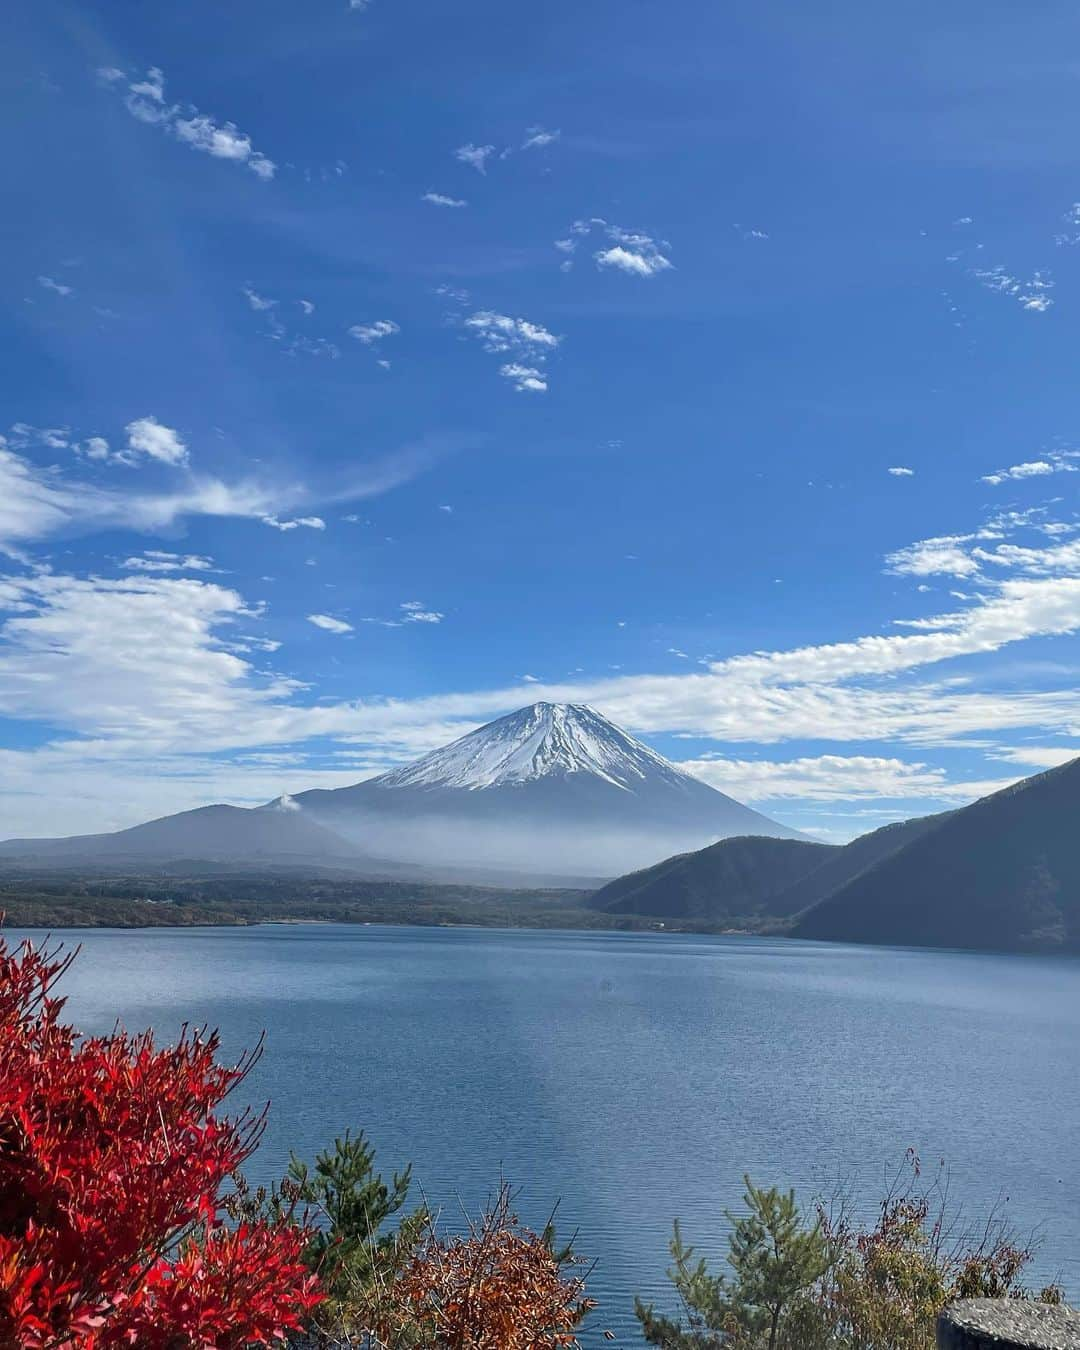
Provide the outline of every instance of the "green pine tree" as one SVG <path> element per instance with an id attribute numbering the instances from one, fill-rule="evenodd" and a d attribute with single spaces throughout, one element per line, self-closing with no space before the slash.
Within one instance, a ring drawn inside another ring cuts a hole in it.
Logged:
<path id="1" fill-rule="evenodd" d="M 292 1155 L 286 1178 L 279 1185 L 252 1190 L 241 1177 L 236 1178 L 237 1192 L 228 1206 L 235 1221 L 306 1215 L 318 1226 L 303 1256 L 307 1265 L 318 1274 L 328 1299 L 316 1312 L 315 1327 L 328 1336 L 353 1334 L 366 1328 L 375 1309 L 400 1270 L 408 1263 L 428 1228 L 429 1215 L 425 1208 L 402 1214 L 411 1184 L 411 1166 L 386 1182 L 375 1169 L 375 1153 L 362 1132 L 354 1136 L 349 1132 L 334 1141 L 333 1147 L 317 1154 L 313 1167 Z M 395 1225 L 387 1230 L 387 1223 L 400 1214 Z"/>
<path id="2" fill-rule="evenodd" d="M 749 1212 L 742 1216 L 727 1215 L 732 1225 L 727 1259 L 732 1274 L 711 1274 L 704 1259 L 694 1260 L 694 1249 L 684 1244 L 677 1221 L 670 1247 L 673 1263 L 668 1273 L 679 1296 L 685 1321 L 663 1317 L 638 1300 L 635 1308 L 647 1341 L 666 1350 L 797 1350 L 785 1337 L 786 1325 L 796 1311 L 805 1314 L 801 1298 L 820 1278 L 830 1265 L 828 1246 L 818 1222 L 808 1227 L 795 1201 L 794 1193 L 756 1188 L 747 1176 L 745 1199 Z M 806 1334 L 805 1317 L 800 1316 L 800 1347 Z"/>

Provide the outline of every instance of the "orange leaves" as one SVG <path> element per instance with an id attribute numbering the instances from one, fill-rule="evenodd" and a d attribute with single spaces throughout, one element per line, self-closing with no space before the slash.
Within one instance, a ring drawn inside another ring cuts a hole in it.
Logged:
<path id="1" fill-rule="evenodd" d="M 465 1235 L 441 1238 L 431 1229 L 414 1258 L 389 1292 L 383 1326 L 376 1329 L 382 1339 L 393 1346 L 407 1327 L 422 1345 L 444 1347 L 448 1350 L 547 1350 L 576 1345 L 575 1329 L 594 1302 L 584 1296 L 584 1280 L 567 1276 L 564 1259 L 554 1254 L 546 1239 L 520 1226 L 511 1210 L 509 1190 L 503 1186 L 496 1202 Z"/>

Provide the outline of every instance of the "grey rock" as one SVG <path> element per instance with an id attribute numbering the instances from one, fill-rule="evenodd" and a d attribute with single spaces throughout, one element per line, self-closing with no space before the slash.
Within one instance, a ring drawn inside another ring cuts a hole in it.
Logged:
<path id="1" fill-rule="evenodd" d="M 937 1344 L 940 1350 L 1080 1350 L 1080 1314 L 1065 1307 L 1015 1299 L 980 1299 L 956 1300 L 941 1313 L 937 1322 Z"/>

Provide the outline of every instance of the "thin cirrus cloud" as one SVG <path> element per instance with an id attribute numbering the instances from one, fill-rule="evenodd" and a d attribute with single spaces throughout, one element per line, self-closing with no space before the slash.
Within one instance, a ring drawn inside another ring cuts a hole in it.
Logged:
<path id="1" fill-rule="evenodd" d="M 560 130 L 549 130 L 539 126 L 535 126 L 528 129 L 521 146 L 522 150 L 545 148 L 559 139 L 561 135 Z"/>
<path id="2" fill-rule="evenodd" d="M 972 269 L 970 275 L 985 288 L 1008 296 L 1016 300 L 1022 309 L 1031 312 L 1046 312 L 1054 303 L 1048 293 L 1055 285 L 1045 270 L 1036 270 L 1029 279 L 1017 278 L 1000 265 L 985 269 Z"/>
<path id="3" fill-rule="evenodd" d="M 322 531 L 326 530 L 326 522 L 319 516 L 306 516 L 283 520 L 272 514 L 260 516 L 262 523 L 276 529 L 281 532 L 290 532 L 299 528 L 304 528 Z"/>
<path id="4" fill-rule="evenodd" d="M 919 761 L 911 762 L 894 757 L 821 755 L 784 761 L 744 760 L 710 754 L 695 760 L 681 761 L 679 767 L 717 788 L 746 801 L 763 802 L 792 800 L 819 802 L 926 799 L 967 801 L 1008 785 L 1010 777 L 986 781 L 950 783 L 944 770 Z"/>
<path id="5" fill-rule="evenodd" d="M 403 614 L 402 623 L 412 623 L 439 624 L 446 616 L 440 612 L 429 609 L 420 601 L 405 601 L 399 607 Z"/>
<path id="6" fill-rule="evenodd" d="M 894 466 L 888 468 L 887 472 L 894 477 L 913 477 L 915 472 L 912 468 L 904 466 Z"/>
<path id="7" fill-rule="evenodd" d="M 560 344 L 561 337 L 552 333 L 543 326 L 522 318 L 499 314 L 493 311 L 477 311 L 463 320 L 465 328 L 479 340 L 485 351 L 508 358 L 499 367 L 499 374 L 510 382 L 517 392 L 546 392 L 548 387 L 544 363 Z"/>
<path id="8" fill-rule="evenodd" d="M 307 484 L 265 476 L 232 481 L 193 470 L 181 436 L 152 417 L 128 423 L 128 448 L 113 452 L 103 436 L 78 441 L 66 428 L 37 429 L 17 422 L 10 437 L 0 436 L 0 553 L 21 558 L 26 547 L 51 537 L 79 535 L 120 527 L 149 533 L 171 528 L 186 517 L 201 516 L 258 520 L 281 531 L 325 528 L 325 523 L 315 514 L 292 515 L 295 511 L 321 503 L 346 503 L 378 496 L 416 477 L 441 457 L 462 447 L 451 438 L 430 438 L 406 446 L 330 478 Z M 37 464 L 26 452 L 38 446 L 51 450 L 67 448 L 77 452 L 73 466 L 95 456 L 106 461 L 129 455 L 134 441 L 138 456 L 152 456 L 168 476 L 166 486 L 136 490 L 113 486 L 72 474 L 70 467 Z"/>
<path id="9" fill-rule="evenodd" d="M 338 635 L 342 635 L 354 631 L 352 625 L 345 621 L 329 615 L 319 613 L 307 614 L 307 621 L 319 629 Z"/>
<path id="10" fill-rule="evenodd" d="M 361 621 L 367 624 L 387 628 L 399 628 L 406 624 L 440 624 L 446 616 L 441 612 L 430 609 L 421 601 L 405 601 L 398 606 L 398 613 L 396 617 L 390 618 L 366 617 Z"/>
<path id="11" fill-rule="evenodd" d="M 273 310 L 278 304 L 277 300 L 263 296 L 249 287 L 244 287 L 243 292 L 251 309 L 257 312 L 268 312 Z"/>
<path id="12" fill-rule="evenodd" d="M 165 97 L 165 79 L 161 68 L 151 67 L 142 78 L 130 79 L 125 71 L 112 67 L 99 70 L 99 77 L 106 86 L 124 90 L 124 103 L 131 115 L 143 123 L 159 126 L 176 140 L 193 150 L 244 166 L 264 182 L 273 178 L 277 167 L 273 160 L 255 148 L 250 137 L 231 122 L 218 122 L 194 107 L 167 103 Z"/>
<path id="13" fill-rule="evenodd" d="M 119 564 L 123 570 L 151 573 L 173 573 L 183 571 L 211 572 L 216 570 L 212 559 L 201 555 L 183 555 L 171 552 L 158 550 L 145 550 L 141 555 L 129 557 Z"/>
<path id="14" fill-rule="evenodd" d="M 466 143 L 456 148 L 453 155 L 458 161 L 468 165 L 482 174 L 486 174 L 487 162 L 491 155 L 495 153 L 495 146 L 490 144 L 480 145 Z"/>
<path id="15" fill-rule="evenodd" d="M 348 330 L 349 335 L 369 347 L 375 346 L 385 338 L 396 335 L 401 331 L 399 325 L 392 320 L 380 319 L 368 323 L 352 325 Z"/>
<path id="16" fill-rule="evenodd" d="M 71 286 L 58 282 L 52 277 L 45 275 L 38 275 L 37 280 L 39 286 L 62 297 L 70 297 L 74 292 Z"/>
<path id="17" fill-rule="evenodd" d="M 456 209 L 467 207 L 468 203 L 465 199 L 460 199 L 435 191 L 429 191 L 423 194 L 421 200 L 435 206 Z"/>
<path id="18" fill-rule="evenodd" d="M 290 331 L 280 317 L 281 307 L 278 299 L 265 296 L 248 285 L 241 289 L 252 311 L 262 316 L 265 323 L 264 335 L 279 346 L 286 355 L 293 356 L 300 354 L 337 360 L 341 354 L 336 344 L 323 337 Z M 316 311 L 314 303 L 304 298 L 296 302 L 304 317 L 308 317 Z"/>
<path id="19" fill-rule="evenodd" d="M 488 162 L 496 153 L 499 160 L 505 160 L 514 154 L 514 146 L 504 146 L 499 152 L 494 144 L 483 144 L 479 145 L 469 142 L 457 147 L 453 152 L 455 159 L 475 169 L 481 174 L 486 174 Z M 546 148 L 560 139 L 561 131 L 557 129 L 552 130 L 539 125 L 535 125 L 526 129 L 523 139 L 518 147 L 521 152 Z"/>

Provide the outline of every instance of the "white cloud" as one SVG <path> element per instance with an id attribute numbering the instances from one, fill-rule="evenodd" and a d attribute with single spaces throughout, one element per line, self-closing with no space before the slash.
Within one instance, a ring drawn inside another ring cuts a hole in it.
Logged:
<path id="1" fill-rule="evenodd" d="M 283 350 L 285 354 L 291 356 L 299 353 L 316 357 L 324 357 L 334 360 L 339 359 L 341 353 L 338 347 L 324 338 L 318 337 L 309 337 L 302 334 L 295 335 L 284 345 Z"/>
<path id="2" fill-rule="evenodd" d="M 890 475 L 898 477 L 909 477 L 914 476 L 915 471 L 909 467 L 899 466 L 894 466 L 887 469 Z"/>
<path id="3" fill-rule="evenodd" d="M 1024 280 L 1011 275 L 1000 265 L 987 269 L 972 269 L 970 274 L 984 287 L 1012 297 L 1026 310 L 1036 312 L 1046 312 L 1054 302 L 1046 293 L 1055 286 L 1046 271 L 1036 270 L 1030 279 Z"/>
<path id="4" fill-rule="evenodd" d="M 599 267 L 612 267 L 634 275 L 650 277 L 672 266 L 668 259 L 659 254 L 648 255 L 630 250 L 619 244 L 608 249 L 597 251 L 594 256 Z"/>
<path id="5" fill-rule="evenodd" d="M 1067 221 L 1072 228 L 1071 233 L 1060 233 L 1055 236 L 1055 242 L 1059 245 L 1075 245 L 1080 243 L 1080 233 L 1076 233 L 1076 227 L 1080 226 L 1080 203 L 1074 203 L 1062 218 Z"/>
<path id="6" fill-rule="evenodd" d="M 403 601 L 399 607 L 403 613 L 402 623 L 412 623 L 438 624 L 445 618 L 445 614 L 428 609 L 421 601 Z"/>
<path id="7" fill-rule="evenodd" d="M 434 191 L 429 191 L 422 195 L 421 200 L 433 205 L 450 208 L 465 208 L 468 204 L 466 200 L 456 198 Z"/>
<path id="8" fill-rule="evenodd" d="M 551 131 L 538 126 L 528 129 L 521 147 L 523 150 L 546 147 L 559 139 L 561 132 L 557 130 Z"/>
<path id="9" fill-rule="evenodd" d="M 486 350 L 495 353 L 507 352 L 519 348 L 535 348 L 541 350 L 553 350 L 562 340 L 542 326 L 521 318 L 515 318 L 490 311 L 479 311 L 465 319 L 465 325 L 481 339 Z"/>
<path id="10" fill-rule="evenodd" d="M 546 392 L 548 388 L 546 373 L 535 367 L 527 366 L 514 362 L 503 364 L 500 368 L 499 374 L 512 381 L 516 390 L 520 392 Z"/>
<path id="11" fill-rule="evenodd" d="M 141 556 L 132 556 L 120 563 L 121 567 L 128 570 L 152 573 L 171 573 L 181 571 L 215 571 L 213 560 L 201 555 L 184 555 L 157 550 L 145 550 Z"/>
<path id="12" fill-rule="evenodd" d="M 70 449 L 80 458 L 96 462 L 120 464 L 132 467 L 151 459 L 174 467 L 187 465 L 189 451 L 177 431 L 162 424 L 152 415 L 131 421 L 126 427 L 127 441 L 125 448 L 113 452 L 104 436 L 91 436 L 81 443 L 73 438 L 68 428 L 36 428 L 24 423 L 13 424 L 9 440 L 0 439 L 0 444 L 5 444 L 11 449 L 22 449 L 33 445 L 55 450 Z"/>
<path id="13" fill-rule="evenodd" d="M 263 751 L 331 737 L 363 747 L 356 756 L 405 758 L 521 704 L 520 685 L 413 700 L 317 701 L 294 682 L 260 672 L 249 657 L 256 644 L 233 633 L 242 617 L 246 633 L 259 614 L 236 591 L 207 581 L 139 574 L 117 582 L 39 574 L 0 582 L 0 600 L 14 615 L 0 632 L 0 715 L 46 721 L 81 739 L 53 742 L 39 759 L 22 757 L 12 770 L 21 784 L 32 780 L 40 762 L 39 790 L 61 762 L 77 777 L 94 761 L 125 762 L 131 782 L 150 781 L 163 763 L 176 775 L 183 757 L 258 748 Z M 638 734 L 673 733 L 726 742 L 776 743 L 796 739 L 937 744 L 991 731 L 1038 729 L 1041 736 L 1080 739 L 1080 692 L 1074 686 L 1036 693 L 973 689 L 947 680 L 909 684 L 898 677 L 939 662 L 996 650 L 1029 637 L 1080 631 L 1080 578 L 1002 582 L 994 596 L 956 614 L 938 616 L 931 631 L 738 656 L 678 675 L 628 675 L 532 685 L 532 696 L 559 701 L 587 701 Z M 817 781 L 810 791 L 868 795 L 873 787 L 915 797 L 922 786 L 946 801 L 974 791 L 970 783 L 934 785 L 933 770 L 854 755 L 855 764 L 816 767 L 794 760 L 754 788 L 752 767 L 726 768 L 701 755 L 713 775 L 739 773 L 747 794 Z M 235 800 L 245 779 L 237 766 L 217 766 L 217 778 L 205 780 L 201 800 L 220 799 L 226 782 Z M 138 798 L 142 818 L 174 802 L 165 786 Z M 89 799 L 102 812 L 116 809 L 105 798 L 117 779 L 99 774 Z M 399 622 L 434 622 L 418 600 L 404 602 Z M 8 812 L 9 830 L 16 832 L 18 817 Z M 56 833 L 56 818 L 41 828 Z"/>
<path id="14" fill-rule="evenodd" d="M 259 312 L 264 312 L 272 310 L 277 304 L 277 300 L 264 297 L 249 287 L 244 287 L 243 293 L 247 299 L 252 310 Z"/>
<path id="15" fill-rule="evenodd" d="M 53 292 L 62 297 L 67 297 L 73 294 L 73 289 L 71 286 L 58 282 L 54 278 L 40 274 L 37 279 L 39 285 L 43 288 Z"/>
<path id="16" fill-rule="evenodd" d="M 667 255 L 670 247 L 665 241 L 658 241 L 643 232 L 627 229 L 598 217 L 577 219 L 570 228 L 570 238 L 556 241 L 556 247 L 566 253 L 573 252 L 574 236 L 587 236 L 598 230 L 610 240 L 610 246 L 596 251 L 593 256 L 598 268 L 612 268 L 646 279 L 674 267 Z"/>
<path id="17" fill-rule="evenodd" d="M 204 738 L 245 707 L 271 703 L 291 693 L 298 686 L 280 679 L 259 680 L 250 665 L 232 653 L 218 631 L 259 616 L 236 591 L 204 580 L 138 575 L 112 580 L 40 573 L 0 579 L 0 608 L 16 611 L 0 628 L 0 711 L 26 718 L 52 720 L 59 715 L 72 730 L 122 741 L 173 742 L 179 727 Z"/>
<path id="18" fill-rule="evenodd" d="M 952 803 L 969 801 L 1010 784 L 1011 778 L 950 783 L 946 771 L 920 762 L 912 763 L 891 757 L 822 755 L 785 761 L 743 760 L 710 755 L 698 759 L 679 762 L 683 769 L 715 787 L 744 801 L 761 802 L 792 800 L 811 802 L 926 799 Z"/>
<path id="19" fill-rule="evenodd" d="M 478 338 L 485 350 L 490 353 L 521 358 L 504 362 L 500 365 L 500 374 L 512 383 L 517 391 L 543 392 L 547 390 L 547 375 L 543 367 L 548 355 L 558 347 L 561 338 L 540 325 L 522 318 L 516 318 L 491 311 L 479 311 L 464 319 L 464 326 Z"/>
<path id="20" fill-rule="evenodd" d="M 268 514 L 261 517 L 263 523 L 282 532 L 287 532 L 300 528 L 307 528 L 321 531 L 327 528 L 324 520 L 317 516 L 306 516 L 283 520 L 272 514 Z"/>
<path id="21" fill-rule="evenodd" d="M 317 490 L 302 483 L 275 481 L 271 478 L 228 481 L 196 473 L 186 464 L 177 465 L 177 481 L 169 490 L 149 491 L 118 490 L 68 476 L 57 466 L 41 467 L 14 450 L 33 429 L 16 423 L 20 430 L 9 444 L 0 436 L 0 551 L 18 556 L 22 547 L 50 537 L 119 528 L 148 532 L 168 529 L 187 516 L 236 517 L 267 521 L 288 528 L 322 528 L 314 514 L 298 517 L 296 526 L 280 520 L 281 514 L 321 502 L 353 502 L 381 494 L 413 478 L 439 454 L 439 443 L 411 445 L 319 485 Z M 117 457 L 130 454 L 125 448 Z"/>
<path id="22" fill-rule="evenodd" d="M 188 448 L 175 430 L 158 422 L 152 415 L 132 420 L 125 428 L 128 436 L 127 462 L 135 463 L 140 454 L 162 463 L 175 466 L 186 464 L 188 460 Z"/>
<path id="23" fill-rule="evenodd" d="M 933 537 L 922 540 L 888 554 L 886 560 L 889 570 L 898 575 L 927 576 L 932 575 L 971 576 L 979 572 L 979 565 L 963 546 L 975 537 L 971 535 Z"/>
<path id="24" fill-rule="evenodd" d="M 384 338 L 398 334 L 400 330 L 399 325 L 392 320 L 382 319 L 365 324 L 354 325 L 348 329 L 348 334 L 369 347 L 375 345 Z"/>
<path id="25" fill-rule="evenodd" d="M 309 316 L 314 312 L 316 307 L 314 303 L 306 299 L 302 299 L 298 301 L 299 308 L 301 308 L 305 316 Z"/>
<path id="26" fill-rule="evenodd" d="M 356 764 L 406 757 L 521 704 L 521 684 L 414 700 L 359 699 L 332 703 L 256 665 L 276 644 L 250 633 L 261 613 L 235 590 L 203 579 L 141 565 L 198 556 L 148 549 L 120 582 L 40 573 L 0 581 L 0 600 L 13 615 L 0 632 L 0 715 L 41 720 L 74 737 L 12 762 L 16 782 L 64 783 L 58 765 L 68 765 L 74 782 L 91 781 L 87 766 L 108 759 L 141 785 L 161 763 L 177 778 L 182 761 L 201 764 L 211 754 L 249 750 L 292 752 L 306 740 L 321 745 L 329 738 L 357 745 Z M 1030 639 L 1080 633 L 1080 540 L 1046 532 L 1061 523 L 1027 511 L 997 514 L 982 530 L 921 542 L 958 549 L 980 569 L 979 592 L 951 611 L 911 620 L 899 631 L 798 648 L 746 653 L 668 675 L 624 674 L 531 684 L 529 695 L 557 701 L 587 701 L 638 734 L 666 733 L 720 743 L 769 745 L 789 741 L 938 746 L 1012 731 L 1038 737 L 1040 759 L 1022 760 L 1023 747 L 1001 750 L 1005 763 L 1044 765 L 1057 741 L 1080 742 L 1080 691 L 1070 676 L 1062 689 L 1016 690 L 1015 683 L 979 688 L 979 659 Z M 771 763 L 699 752 L 689 763 L 716 785 L 753 799 L 856 800 L 873 797 L 954 802 L 1001 785 L 995 777 L 952 781 L 933 765 L 902 759 L 889 753 L 805 757 Z M 62 475 L 37 473 L 6 447 L 15 468 L 0 490 L 0 526 L 37 515 L 36 529 L 55 532 L 48 513 L 73 510 Z M 405 600 L 385 625 L 436 624 L 443 616 L 420 600 Z M 224 795 L 213 783 L 228 783 L 235 798 L 246 780 L 240 766 L 220 766 L 204 783 L 203 801 Z M 138 798 L 142 816 L 172 807 L 174 788 Z M 117 779 L 105 771 L 87 800 L 104 813 Z M 1039 548 L 1022 547 L 1005 536 L 1023 527 L 1043 534 Z M 318 781 L 308 771 L 279 790 Z M 960 682 L 947 663 L 967 658 Z M 107 518 L 114 507 L 96 505 L 94 519 Z"/>
<path id="27" fill-rule="evenodd" d="M 1080 756 L 1080 743 L 1063 746 L 1046 746 L 1024 745 L 1009 747 L 997 747 L 991 753 L 991 758 L 1023 766 L 1028 769 L 1045 770 L 1055 768 Z"/>
<path id="28" fill-rule="evenodd" d="M 321 629 L 336 634 L 345 634 L 353 631 L 352 625 L 335 617 L 323 614 L 309 614 L 307 618 L 308 622 Z"/>
<path id="29" fill-rule="evenodd" d="M 1062 472 L 1080 472 L 1080 466 L 1076 462 L 1080 457 L 1080 452 L 1068 450 L 1049 452 L 1041 459 L 1019 463 L 983 476 L 980 481 L 996 486 L 1005 481 L 1045 476 Z"/>
<path id="30" fill-rule="evenodd" d="M 160 68 L 151 67 L 143 78 L 130 81 L 124 72 L 111 67 L 98 73 L 107 85 L 118 88 L 126 83 L 125 106 L 136 119 L 151 125 L 159 125 L 183 144 L 213 157 L 242 164 L 263 181 L 273 178 L 277 167 L 271 159 L 255 149 L 249 136 L 241 131 L 231 122 L 219 123 L 196 108 L 166 103 L 164 75 Z"/>
<path id="31" fill-rule="evenodd" d="M 486 163 L 489 157 L 494 153 L 495 147 L 491 145 L 484 145 L 478 146 L 471 143 L 467 143 L 457 148 L 453 153 L 456 159 L 474 168 L 482 174 L 486 173 Z"/>
<path id="32" fill-rule="evenodd" d="M 977 547 L 972 550 L 973 557 L 979 561 L 1002 567 L 1012 568 L 1029 576 L 1043 576 L 1080 573 L 1080 539 L 1049 548 L 1033 548 L 1007 543 L 998 544 L 992 549 Z"/>
<path id="33" fill-rule="evenodd" d="M 0 445 L 6 445 L 12 449 L 22 449 L 32 446 L 39 446 L 48 449 L 57 450 L 77 447 L 72 443 L 70 429 L 65 427 L 47 428 L 38 428 L 22 422 L 18 422 L 12 425 L 8 438 L 0 438 Z"/>

